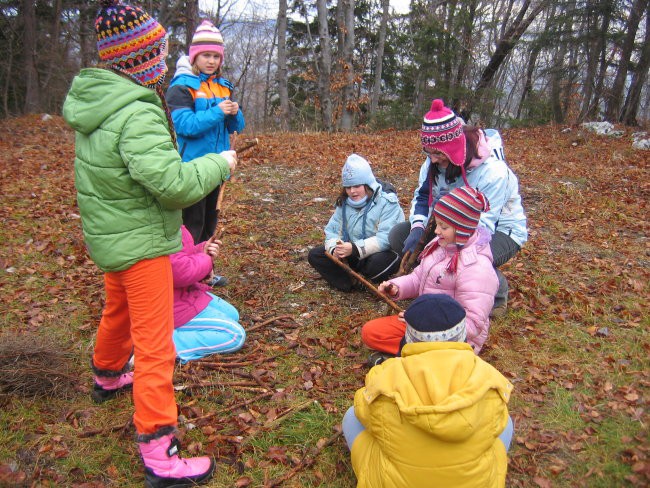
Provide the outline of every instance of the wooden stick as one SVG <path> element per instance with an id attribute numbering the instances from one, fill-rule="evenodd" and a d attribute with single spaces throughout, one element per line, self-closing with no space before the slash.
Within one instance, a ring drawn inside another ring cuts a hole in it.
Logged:
<path id="1" fill-rule="evenodd" d="M 202 416 L 189 419 L 194 422 L 196 421 L 203 420 L 227 413 L 231 412 L 241 407 L 244 407 L 256 401 L 272 396 L 274 393 L 273 391 L 269 391 L 250 399 L 241 402 L 216 412 L 212 412 Z"/>
<path id="2" fill-rule="evenodd" d="M 222 207 L 223 198 L 225 193 L 226 181 L 221 184 L 217 199 L 215 213 L 216 211 L 216 221 L 218 226 L 218 223 Z M 251 149 L 259 143 L 259 139 L 255 138 L 254 139 L 245 141 L 243 145 L 239 149 L 235 148 L 238 157 L 243 153 Z M 234 132 L 233 147 L 235 147 L 235 143 L 238 137 L 237 132 Z M 218 235 L 218 227 L 215 228 L 215 235 Z"/>
<path id="3" fill-rule="evenodd" d="M 429 242 L 433 239 L 435 230 L 435 219 L 432 211 L 427 225 L 421 237 L 412 252 L 408 250 L 403 256 L 398 274 L 398 276 L 409 274 L 415 267 L 420 254 L 428 242 Z"/>
<path id="4" fill-rule="evenodd" d="M 388 304 L 392 308 L 399 313 L 404 310 L 399 306 L 387 296 L 379 291 L 375 286 L 358 273 L 351 269 L 348 265 L 344 263 L 335 256 L 329 252 L 325 251 L 326 256 L 349 274 L 360 281 L 363 284 L 376 295 Z"/>
<path id="5" fill-rule="evenodd" d="M 253 139 L 245 140 L 239 148 L 235 147 L 235 145 L 233 143 L 233 146 L 239 157 L 240 154 L 245 152 L 251 149 L 255 146 L 258 145 L 259 141 L 257 137 Z"/>
<path id="6" fill-rule="evenodd" d="M 343 433 L 339 431 L 321 443 L 318 443 L 316 448 L 311 450 L 313 451 L 304 457 L 295 467 L 280 477 L 265 482 L 264 488 L 273 488 L 279 486 L 296 475 L 301 470 L 314 464 L 318 455 L 327 447 L 334 443 Z"/>
<path id="7" fill-rule="evenodd" d="M 265 327 L 265 326 L 277 321 L 284 319 L 289 319 L 295 322 L 294 318 L 288 315 L 280 315 L 282 316 L 277 316 L 270 319 L 266 320 L 247 329 L 246 330 L 247 333 L 250 333 L 252 331 Z"/>

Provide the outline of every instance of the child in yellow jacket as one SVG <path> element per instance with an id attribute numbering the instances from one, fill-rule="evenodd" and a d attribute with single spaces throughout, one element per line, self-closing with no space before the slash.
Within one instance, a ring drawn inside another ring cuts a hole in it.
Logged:
<path id="1" fill-rule="evenodd" d="M 470 345 L 466 343 L 465 311 L 453 298 L 443 294 L 425 294 L 413 301 L 404 315 L 407 325 L 401 357 L 392 358 L 371 369 L 366 377 L 365 386 L 356 392 L 353 406 L 348 410 L 343 420 L 343 432 L 351 452 L 352 465 L 358 480 L 357 488 L 426 488 L 430 487 L 477 488 L 504 487 L 507 468 L 507 451 L 514 431 L 507 407 L 513 386 L 500 372 L 474 354 Z"/>

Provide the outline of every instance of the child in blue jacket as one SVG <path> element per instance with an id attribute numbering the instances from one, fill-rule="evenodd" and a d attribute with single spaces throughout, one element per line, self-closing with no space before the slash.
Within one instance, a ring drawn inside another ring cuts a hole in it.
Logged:
<path id="1" fill-rule="evenodd" d="M 358 154 L 351 154 L 342 169 L 342 181 L 343 189 L 336 202 L 336 208 L 325 229 L 325 244 L 311 249 L 308 255 L 308 261 L 330 285 L 342 291 L 351 291 L 353 282 L 349 274 L 326 256 L 325 252 L 329 252 L 341 260 L 345 260 L 350 267 L 374 282 L 380 282 L 386 279 L 398 269 L 400 259 L 398 253 L 390 249 L 388 234 L 393 226 L 406 220 L 395 192 L 387 192 L 375 178 L 368 162 Z"/>
<path id="2" fill-rule="evenodd" d="M 230 149 L 229 135 L 243 130 L 245 126 L 244 116 L 238 104 L 232 100 L 233 85 L 227 80 L 221 77 L 224 55 L 224 42 L 220 32 L 209 20 L 204 20 L 194 34 L 188 56 L 182 56 L 178 61 L 175 75 L 170 84 L 166 97 L 178 138 L 179 150 L 183 161 L 188 161 L 211 152 L 219 152 Z M 216 205 L 220 188 L 218 187 L 203 199 L 183 211 L 183 222 L 192 235 L 195 242 L 207 241 L 213 236 L 217 223 Z"/>

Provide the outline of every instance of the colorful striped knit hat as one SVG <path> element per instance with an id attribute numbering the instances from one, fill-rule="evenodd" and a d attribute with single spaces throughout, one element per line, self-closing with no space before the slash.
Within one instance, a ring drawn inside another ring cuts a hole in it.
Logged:
<path id="1" fill-rule="evenodd" d="M 193 64 L 197 55 L 203 52 L 216 52 L 220 54 L 223 60 L 224 52 L 224 41 L 219 29 L 214 26 L 209 20 L 204 20 L 198 27 L 193 35 L 192 42 L 189 49 L 189 53 L 190 63 Z"/>
<path id="2" fill-rule="evenodd" d="M 423 147 L 425 149 L 438 151 L 446 155 L 453 164 L 461 167 L 464 181 L 466 185 L 468 184 L 465 175 L 464 166 L 466 155 L 466 139 L 463 129 L 463 121 L 450 109 L 445 106 L 442 99 L 435 99 L 432 103 L 430 111 L 425 114 L 420 134 Z"/>
<path id="3" fill-rule="evenodd" d="M 142 86 L 150 86 L 162 83 L 167 70 L 165 59 L 167 54 L 166 37 L 166 31 L 158 22 L 138 7 L 120 4 L 119 0 L 100 0 L 100 7 L 95 23 L 95 28 L 97 35 L 97 45 L 100 59 L 110 67 L 126 74 Z"/>
<path id="4" fill-rule="evenodd" d="M 453 190 L 439 199 L 435 205 L 433 211 L 435 216 L 452 227 L 456 230 L 456 243 L 459 252 L 455 255 L 450 264 L 450 271 L 455 272 L 457 265 L 458 255 L 469 239 L 475 231 L 478 225 L 481 213 L 489 210 L 489 202 L 483 193 L 469 186 L 462 186 Z"/>

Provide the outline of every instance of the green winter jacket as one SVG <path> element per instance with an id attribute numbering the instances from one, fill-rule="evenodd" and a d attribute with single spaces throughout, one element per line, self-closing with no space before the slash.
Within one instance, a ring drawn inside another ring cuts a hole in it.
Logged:
<path id="1" fill-rule="evenodd" d="M 63 118 L 76 131 L 75 150 L 75 182 L 85 241 L 91 258 L 105 272 L 126 270 L 139 261 L 173 253 L 181 249 L 181 209 L 198 201 L 229 177 L 230 172 L 227 160 L 216 154 L 209 154 L 183 164 L 172 142 L 162 104 L 155 91 L 141 86 L 111 71 L 95 68 L 82 70 L 75 78 L 63 106 Z"/>

